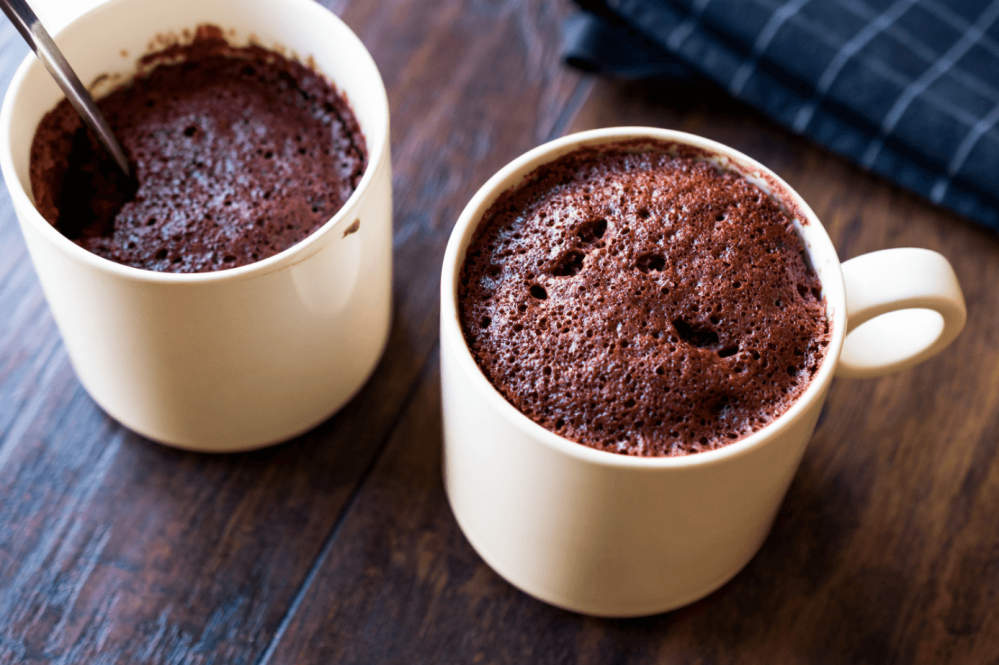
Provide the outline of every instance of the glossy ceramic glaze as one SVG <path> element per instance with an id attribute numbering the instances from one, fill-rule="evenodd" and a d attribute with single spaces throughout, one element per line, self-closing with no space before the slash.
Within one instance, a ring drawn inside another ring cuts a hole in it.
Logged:
<path id="1" fill-rule="evenodd" d="M 391 177 L 388 103 L 378 69 L 359 39 L 334 15 L 311 0 L 176 0 L 116 0 L 85 14 L 55 35 L 56 41 L 85 83 L 104 75 L 103 88 L 129 80 L 141 55 L 187 35 L 202 22 L 221 26 L 235 44 L 255 42 L 311 64 L 346 94 L 366 139 L 370 163 L 356 192 L 333 218 L 309 238 L 274 257 L 237 269 L 201 274 L 161 274 L 119 265 L 85 251 L 60 235 L 33 208 L 28 171 L 30 143 L 39 120 L 62 96 L 34 55 L 25 60 L 10 86 L 0 117 L 0 163 L 36 271 L 80 381 L 98 404 L 127 427 L 165 444 L 205 451 L 245 450 L 284 440 L 313 427 L 341 407 L 365 382 L 385 347 L 390 323 L 391 249 Z"/>
<path id="2" fill-rule="evenodd" d="M 518 588 L 548 603 L 590 615 L 622 617 L 656 614 L 700 599 L 732 578 L 755 554 L 765 538 L 811 436 L 834 374 L 871 376 L 908 367 L 945 347 L 964 326 L 964 303 L 953 271 L 943 256 L 924 250 L 891 250 L 861 257 L 842 266 L 828 235 L 807 204 L 777 176 L 747 156 L 718 143 L 684 133 L 650 128 L 613 128 L 580 133 L 545 144 L 510 163 L 481 188 L 462 213 L 451 236 L 443 266 L 441 290 L 441 348 L 445 487 L 455 516 L 467 538 L 487 563 Z M 798 232 L 822 284 L 832 331 L 827 356 L 804 395 L 784 414 L 761 431 L 718 450 L 674 458 L 636 458 L 595 450 L 565 439 L 537 425 L 510 405 L 483 376 L 467 347 L 460 327 L 456 299 L 458 274 L 474 230 L 491 203 L 537 167 L 577 147 L 643 137 L 698 147 L 717 163 L 756 180 L 796 211 Z M 849 362 L 842 355 L 850 318 L 857 323 L 870 320 L 868 331 L 855 341 L 851 334 Z M 864 352 L 879 345 L 897 350 L 891 355 Z M 873 318 L 904 308 L 902 317 Z"/>

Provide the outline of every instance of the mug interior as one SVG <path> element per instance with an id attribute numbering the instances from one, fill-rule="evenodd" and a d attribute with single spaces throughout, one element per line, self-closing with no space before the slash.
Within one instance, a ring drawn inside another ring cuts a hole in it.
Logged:
<path id="1" fill-rule="evenodd" d="M 306 239 L 276 255 L 242 267 L 213 272 L 189 274 L 161 273 L 121 265 L 88 252 L 64 237 L 35 210 L 29 175 L 31 144 L 40 119 L 62 99 L 63 94 L 36 56 L 29 54 L 12 81 L 0 113 L 0 160 L 7 186 L 21 213 L 51 241 L 72 257 L 132 279 L 159 281 L 200 281 L 237 278 L 248 273 L 269 272 L 301 260 L 320 248 L 316 246 L 346 217 L 346 212 L 368 187 L 381 160 L 387 157 L 389 119 L 387 97 L 377 67 L 362 43 L 338 17 L 311 0 L 241 0 L 238 4 L 224 0 L 112 0 L 77 19 L 53 37 L 85 85 L 99 96 L 134 77 L 140 57 L 191 38 L 196 27 L 207 22 L 221 27 L 232 45 L 257 44 L 304 63 L 322 73 L 349 102 L 365 138 L 369 162 L 357 188 L 339 212 Z"/>
<path id="2" fill-rule="evenodd" d="M 798 419 L 811 401 L 823 395 L 832 378 L 842 347 L 846 330 L 845 290 L 839 260 L 832 242 L 814 213 L 801 197 L 773 172 L 749 157 L 720 143 L 682 132 L 656 128 L 625 127 L 593 130 L 563 137 L 524 154 L 499 171 L 480 189 L 462 212 L 450 238 L 444 260 L 441 289 L 441 331 L 456 351 L 460 367 L 490 404 L 529 436 L 564 453 L 601 465 L 630 466 L 652 468 L 709 464 L 740 455 Z M 517 187 L 537 168 L 581 147 L 618 143 L 642 139 L 693 147 L 704 154 L 704 159 L 746 177 L 778 202 L 793 218 L 802 246 L 820 280 L 831 330 L 830 342 L 821 365 L 804 393 L 787 411 L 763 428 L 744 438 L 714 450 L 673 457 L 638 457 L 594 449 L 561 436 L 537 424 L 507 401 L 483 374 L 465 342 L 458 315 L 457 300 L 458 279 L 468 245 L 484 215 L 501 194 Z"/>

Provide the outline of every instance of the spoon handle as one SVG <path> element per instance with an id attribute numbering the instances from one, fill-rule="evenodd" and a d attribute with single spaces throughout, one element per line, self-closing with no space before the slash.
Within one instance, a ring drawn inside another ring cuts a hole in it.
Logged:
<path id="1" fill-rule="evenodd" d="M 82 119 L 112 156 L 125 175 L 130 177 L 130 170 L 124 152 L 89 93 L 83 85 L 33 11 L 24 0 L 0 0 L 0 6 L 61 88 L 70 102 Z"/>

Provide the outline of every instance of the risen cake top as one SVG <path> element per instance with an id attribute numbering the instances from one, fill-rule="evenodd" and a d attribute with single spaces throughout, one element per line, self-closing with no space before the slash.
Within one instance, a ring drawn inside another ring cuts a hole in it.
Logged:
<path id="1" fill-rule="evenodd" d="M 97 102 L 133 165 L 137 183 L 127 183 L 112 160 L 88 133 L 66 99 L 43 118 L 34 138 L 31 155 L 31 182 L 38 210 L 56 229 L 89 251 L 122 264 L 156 271 L 203 272 L 242 266 L 272 256 L 303 240 L 326 222 L 343 206 L 360 182 L 367 164 L 365 140 L 346 100 L 322 76 L 303 65 L 257 46 L 230 47 L 217 27 L 201 26 L 193 43 L 146 56 L 142 64 L 152 69 Z"/>
<path id="2" fill-rule="evenodd" d="M 645 142 L 577 150 L 535 171 L 523 185 L 502 195 L 486 214 L 468 247 L 458 289 L 460 321 L 473 356 L 490 382 L 521 412 L 553 432 L 596 449 L 641 456 L 672 456 L 710 450 L 741 439 L 777 418 L 804 392 L 823 359 L 830 335 L 819 279 L 806 264 L 792 219 L 774 200 L 739 174 L 722 170 L 693 156 L 672 157 L 670 145 Z"/>

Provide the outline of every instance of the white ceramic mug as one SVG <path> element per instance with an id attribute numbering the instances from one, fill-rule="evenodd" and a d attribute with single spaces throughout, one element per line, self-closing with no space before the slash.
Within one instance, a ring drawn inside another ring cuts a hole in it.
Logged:
<path id="1" fill-rule="evenodd" d="M 84 83 L 105 74 L 112 84 L 131 79 L 138 58 L 206 22 L 222 27 L 235 45 L 252 41 L 311 63 L 345 94 L 365 137 L 370 162 L 357 189 L 338 213 L 307 239 L 271 258 L 236 269 L 200 274 L 166 274 L 126 267 L 89 253 L 61 235 L 34 209 L 29 178 L 29 150 L 37 124 L 63 95 L 40 63 L 30 55 L 15 74 L 0 114 L 0 163 L 34 266 L 80 381 L 98 404 L 127 427 L 157 441 L 184 448 L 218 452 L 251 449 L 284 440 L 311 428 L 334 413 L 359 389 L 375 367 L 388 338 L 391 298 L 391 178 L 388 101 L 377 67 L 359 39 L 334 15 L 311 0 L 115 0 L 81 16 L 54 37 Z"/>
<path id="2" fill-rule="evenodd" d="M 645 128 L 617 128 L 589 131 L 556 140 L 527 153 L 503 168 L 477 192 L 458 220 L 445 254 L 441 288 L 441 349 L 445 486 L 455 517 L 470 542 L 487 563 L 516 587 L 548 603 L 590 615 L 624 617 L 659 613 L 698 600 L 728 581 L 751 559 L 765 539 L 810 438 L 833 376 L 875 376 L 911 366 L 944 348 L 962 329 L 965 319 L 964 299 L 950 264 L 939 254 L 921 249 L 894 249 L 865 255 L 841 265 L 826 231 L 805 202 L 773 173 L 745 155 L 713 141 L 674 131 Z M 799 211 L 798 231 L 822 284 L 832 331 L 827 356 L 804 394 L 784 414 L 763 429 L 721 449 L 675 458 L 637 458 L 587 448 L 542 428 L 506 401 L 480 371 L 463 338 L 456 300 L 459 273 L 474 230 L 495 199 L 541 165 L 579 147 L 644 137 L 692 146 L 711 154 L 711 161 L 744 174 Z"/>

